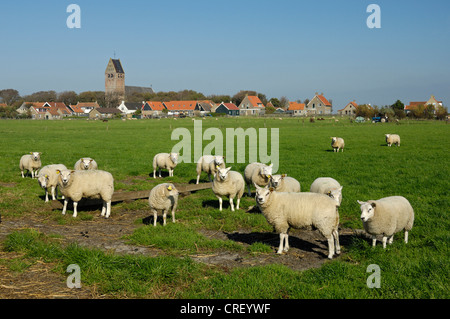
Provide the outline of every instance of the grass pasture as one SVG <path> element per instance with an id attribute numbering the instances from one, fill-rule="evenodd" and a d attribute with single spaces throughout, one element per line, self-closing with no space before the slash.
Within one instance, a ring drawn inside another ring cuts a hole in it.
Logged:
<path id="1" fill-rule="evenodd" d="M 115 234 L 129 245 L 154 249 L 158 254 L 117 254 L 112 251 L 64 240 L 56 230 L 60 228 L 89 226 L 99 222 L 99 210 L 79 210 L 78 218 L 72 219 L 70 210 L 64 217 L 59 211 L 48 212 L 43 201 L 44 191 L 29 177 L 22 180 L 18 166 L 20 157 L 31 151 L 41 151 L 43 164 L 62 163 L 71 168 L 80 157 L 88 156 L 97 160 L 99 168 L 113 173 L 116 190 L 146 190 L 161 182 L 195 183 L 195 163 L 182 163 L 177 166 L 173 178 L 165 171 L 162 179 L 150 177 L 153 154 L 167 152 L 180 141 L 171 140 L 172 130 L 186 127 L 193 135 L 194 123 L 191 119 L 136 120 L 132 121 L 111 120 L 107 122 L 79 120 L 49 121 L 0 121 L 0 215 L 0 253 L 15 256 L 0 260 L 0 271 L 10 274 L 23 273 L 38 263 L 51 264 L 54 272 L 60 275 L 61 285 L 65 284 L 67 265 L 74 263 L 80 265 L 84 286 L 97 288 L 102 295 L 112 298 L 138 297 L 143 298 L 450 298 L 449 263 L 450 224 L 447 210 L 450 206 L 449 183 L 450 127 L 445 122 L 429 121 L 401 121 L 399 125 L 392 123 L 350 123 L 347 119 L 310 122 L 302 119 L 209 118 L 202 121 L 203 131 L 209 128 L 220 128 L 225 138 L 225 128 L 268 128 L 279 128 L 279 172 L 299 179 L 303 191 L 307 191 L 316 177 L 332 176 L 343 185 L 343 200 L 340 209 L 340 228 L 362 229 L 358 200 L 366 200 L 401 194 L 409 200 L 415 211 L 415 222 L 407 245 L 402 241 L 403 233 L 396 236 L 393 244 L 383 251 L 380 243 L 372 250 L 369 240 L 350 235 L 344 243 L 342 256 L 325 262 L 321 267 L 299 271 L 276 262 L 248 267 L 225 267 L 195 262 L 191 256 L 195 254 L 216 255 L 225 252 L 268 258 L 275 255 L 277 241 L 256 241 L 247 246 L 238 240 L 208 237 L 205 233 L 253 232 L 259 234 L 271 233 L 272 229 L 261 214 L 245 211 L 254 204 L 254 198 L 244 197 L 239 211 L 231 212 L 226 199 L 222 213 L 218 209 L 218 202 L 211 190 L 202 190 L 180 199 L 177 214 L 177 223 L 172 225 L 170 217 L 166 227 L 143 224 L 148 203 L 144 200 L 113 205 L 110 220 L 104 223 L 123 222 L 121 215 L 132 216 L 125 221 L 135 229 L 126 235 Z M 367 288 L 367 266 L 377 264 L 381 270 L 381 288 Z M 330 146 L 332 136 L 344 137 L 346 146 L 344 152 L 334 154 Z M 401 135 L 401 147 L 387 147 L 384 137 L 387 132 Z M 18 227 L 26 220 L 55 229 L 44 234 L 31 227 Z M 247 163 L 227 164 L 242 173 Z M 203 140 L 203 148 L 209 144 L 210 140 Z M 200 180 L 206 181 L 204 173 Z"/>

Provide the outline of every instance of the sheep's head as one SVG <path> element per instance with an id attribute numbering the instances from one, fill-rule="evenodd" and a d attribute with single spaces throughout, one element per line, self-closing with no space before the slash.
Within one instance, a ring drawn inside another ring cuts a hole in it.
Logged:
<path id="1" fill-rule="evenodd" d="M 374 216 L 376 205 L 376 203 L 372 202 L 367 202 L 359 201 L 358 199 L 357 203 L 361 205 L 361 219 L 363 222 L 367 222 L 369 220 Z"/>
<path id="2" fill-rule="evenodd" d="M 76 171 L 73 170 L 58 170 L 56 171 L 59 176 L 59 178 L 63 186 L 64 186 L 68 185 L 71 179 L 71 175 Z"/>
<path id="3" fill-rule="evenodd" d="M 271 163 L 270 165 L 266 165 L 262 167 L 260 172 L 261 176 L 266 177 L 264 178 L 268 178 L 270 179 L 272 175 L 272 168 L 273 164 Z"/>
<path id="4" fill-rule="evenodd" d="M 223 162 L 224 164 L 224 157 L 222 156 L 214 156 L 214 161 L 216 166 L 220 166 Z"/>
<path id="5" fill-rule="evenodd" d="M 224 181 L 226 180 L 228 176 L 228 172 L 230 171 L 231 167 L 225 168 L 221 168 L 217 166 L 216 168 L 218 168 L 216 175 L 218 180 L 220 181 Z"/>
<path id="6" fill-rule="evenodd" d="M 82 169 L 87 170 L 89 169 L 90 165 L 93 160 L 94 159 L 88 159 L 82 158 L 81 161 L 81 165 L 80 165 Z"/>
<path id="7" fill-rule="evenodd" d="M 386 139 L 388 139 L 389 138 L 391 134 L 385 134 Z"/>
<path id="8" fill-rule="evenodd" d="M 332 143 L 333 144 L 336 142 L 337 138 L 338 137 L 331 137 Z"/>
<path id="9" fill-rule="evenodd" d="M 32 154 L 32 159 L 35 161 L 39 161 L 40 159 L 40 155 L 43 153 L 39 152 L 30 152 L 31 156 Z"/>
<path id="10" fill-rule="evenodd" d="M 177 153 L 170 153 L 169 156 L 171 160 L 174 164 L 177 164 L 179 154 Z"/>
<path id="11" fill-rule="evenodd" d="M 178 196 L 178 191 L 172 183 L 167 183 L 165 189 L 166 198 L 167 197 L 173 197 Z"/>
<path id="12" fill-rule="evenodd" d="M 38 178 L 38 182 L 41 187 L 45 189 L 46 187 L 47 189 L 47 186 L 49 179 L 47 174 L 43 175 L 39 175 Z"/>
<path id="13" fill-rule="evenodd" d="M 267 202 L 269 198 L 271 193 L 273 192 L 273 188 L 271 186 L 270 188 L 267 186 L 263 187 L 259 187 L 258 185 L 254 183 L 254 185 L 256 188 L 256 193 L 255 198 L 258 205 L 262 205 Z"/>
<path id="14" fill-rule="evenodd" d="M 327 193 L 328 196 L 333 199 L 340 205 L 342 200 L 342 190 L 343 186 L 338 187 L 340 188 L 333 189 L 328 192 Z"/>
<path id="15" fill-rule="evenodd" d="M 277 188 L 281 183 L 284 178 L 285 176 L 286 178 L 286 174 L 281 174 L 283 175 L 272 175 L 271 178 L 271 185 L 275 188 Z"/>

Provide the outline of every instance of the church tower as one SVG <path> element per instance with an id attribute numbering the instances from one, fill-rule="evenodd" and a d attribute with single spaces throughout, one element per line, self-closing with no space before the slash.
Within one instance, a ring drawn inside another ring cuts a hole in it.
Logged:
<path id="1" fill-rule="evenodd" d="M 107 99 L 120 101 L 125 99 L 125 74 L 121 64 L 120 59 L 113 59 L 111 57 L 105 71 L 105 95 Z"/>

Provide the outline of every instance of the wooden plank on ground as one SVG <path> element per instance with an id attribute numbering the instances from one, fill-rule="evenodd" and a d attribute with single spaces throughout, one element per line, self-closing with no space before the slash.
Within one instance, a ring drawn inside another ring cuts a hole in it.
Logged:
<path id="1" fill-rule="evenodd" d="M 131 191 L 123 192 L 121 191 L 113 193 L 112 202 L 118 202 L 130 200 L 135 200 L 139 199 L 148 198 L 150 190 L 143 190 L 139 191 Z M 190 192 L 200 190 L 207 189 L 212 187 L 212 183 L 202 183 L 200 184 L 174 184 L 174 185 L 182 196 L 184 195 L 188 195 Z M 98 205 L 102 205 L 102 199 L 87 199 L 83 198 L 78 204 L 78 207 L 94 206 Z M 50 201 L 48 207 L 53 210 L 63 208 L 63 200 L 54 200 Z"/>

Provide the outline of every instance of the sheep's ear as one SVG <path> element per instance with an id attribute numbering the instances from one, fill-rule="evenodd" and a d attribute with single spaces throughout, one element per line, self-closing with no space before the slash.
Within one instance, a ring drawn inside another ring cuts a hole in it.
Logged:
<path id="1" fill-rule="evenodd" d="M 274 190 L 273 186 L 272 188 L 271 186 L 269 189 L 270 192 L 273 192 Z"/>
<path id="2" fill-rule="evenodd" d="M 42 156 L 42 152 L 38 152 L 40 156 L 41 154 Z"/>
<path id="3" fill-rule="evenodd" d="M 29 152 L 29 154 L 33 154 L 33 152 Z"/>
<path id="4" fill-rule="evenodd" d="M 75 170 L 71 170 L 71 173 L 75 173 Z"/>
<path id="5" fill-rule="evenodd" d="M 171 191 L 173 189 L 171 185 L 170 184 L 167 188 L 167 190 Z"/>
<path id="6" fill-rule="evenodd" d="M 43 176 L 46 178 L 48 178 L 48 175 L 46 174 Z"/>
<path id="7" fill-rule="evenodd" d="M 58 175 L 62 172 L 58 169 L 57 168 L 56 172 Z"/>
<path id="8" fill-rule="evenodd" d="M 263 188 L 259 187 L 255 182 L 253 183 L 257 191 L 258 190 L 262 189 Z"/>
<path id="9" fill-rule="evenodd" d="M 227 169 L 226 167 L 227 172 L 231 170 L 232 167 L 228 167 Z"/>
<path id="10" fill-rule="evenodd" d="M 282 174 L 281 177 L 284 178 L 288 175 L 286 174 Z"/>
<path id="11" fill-rule="evenodd" d="M 362 205 L 366 203 L 365 202 L 357 200 L 358 204 Z"/>
<path id="12" fill-rule="evenodd" d="M 92 158 L 89 162 L 91 163 L 93 160 Z"/>
<path id="13" fill-rule="evenodd" d="M 329 191 L 325 194 L 329 196 L 330 194 L 331 196 L 331 191 Z"/>
<path id="14" fill-rule="evenodd" d="M 216 165 L 216 168 L 217 170 L 221 168 L 220 167 L 219 165 Z"/>
<path id="15" fill-rule="evenodd" d="M 376 203 L 374 202 L 372 202 L 371 205 L 374 209 L 376 207 Z"/>

